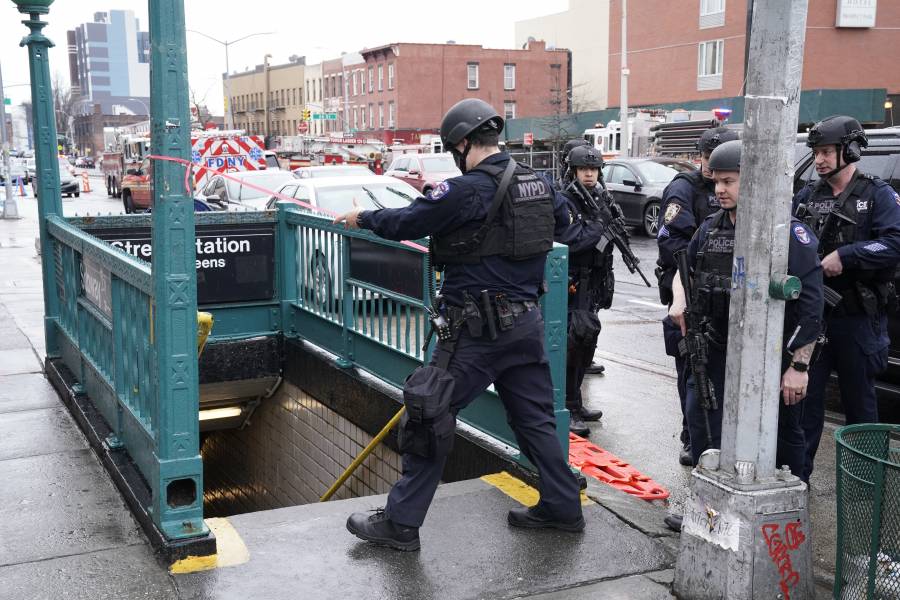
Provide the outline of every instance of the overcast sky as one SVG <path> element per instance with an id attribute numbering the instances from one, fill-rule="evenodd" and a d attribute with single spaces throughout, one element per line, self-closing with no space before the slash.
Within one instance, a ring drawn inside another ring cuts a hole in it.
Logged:
<path id="1" fill-rule="evenodd" d="M 354 0 L 308 2 L 303 0 L 185 0 L 187 28 L 197 30 L 224 41 L 236 39 L 251 33 L 273 31 L 272 35 L 251 38 L 229 48 L 231 70 L 236 71 L 262 63 L 264 54 L 273 54 L 272 64 L 284 63 L 293 54 L 306 56 L 308 65 L 339 56 L 341 51 L 350 52 L 393 42 L 420 42 L 441 43 L 451 40 L 494 48 L 512 48 L 514 44 L 514 23 L 519 20 L 565 11 L 569 0 L 479 0 L 366 2 Z M 95 12 L 117 9 L 133 9 L 143 31 L 148 29 L 147 2 L 139 0 L 55 0 L 46 19 L 50 23 L 44 31 L 56 45 L 50 52 L 51 76 L 58 71 L 68 82 L 68 59 L 66 45 L 66 31 L 82 23 L 92 21 Z M 16 104 L 30 97 L 30 87 L 14 85 L 29 82 L 26 49 L 17 45 L 28 30 L 20 21 L 24 18 L 9 0 L 0 0 L 0 59 L 7 96 Z M 221 75 L 225 70 L 224 47 L 193 33 L 186 33 L 190 84 L 199 100 L 204 98 L 214 115 L 223 113 Z"/>

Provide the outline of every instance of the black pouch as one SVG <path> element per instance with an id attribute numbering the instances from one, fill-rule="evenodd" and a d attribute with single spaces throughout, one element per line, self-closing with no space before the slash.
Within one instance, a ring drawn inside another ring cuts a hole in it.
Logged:
<path id="1" fill-rule="evenodd" d="M 568 361 L 574 365 L 588 366 L 593 358 L 593 353 L 601 328 L 600 320 L 595 312 L 587 310 L 572 310 L 569 315 L 567 348 L 568 352 Z"/>
<path id="2" fill-rule="evenodd" d="M 401 452 L 408 453 L 427 458 L 433 457 L 438 450 L 443 450 L 448 443 L 452 446 L 452 440 L 455 423 L 455 417 L 449 412 L 455 386 L 454 379 L 448 370 L 437 366 L 427 365 L 415 370 L 406 380 L 403 393 L 406 410 L 401 419 L 398 431 L 398 446 Z M 445 432 L 449 427 L 449 434 Z"/>
<path id="3" fill-rule="evenodd" d="M 660 302 L 664 305 L 671 305 L 674 299 L 672 285 L 676 270 L 670 268 L 666 268 L 660 265 L 656 268 L 654 272 L 657 277 Z"/>
<path id="4" fill-rule="evenodd" d="M 856 295 L 861 311 L 865 314 L 871 317 L 879 315 L 881 303 L 879 298 L 875 291 L 869 286 L 856 281 L 855 287 Z"/>
<path id="5" fill-rule="evenodd" d="M 401 452 L 427 458 L 432 458 L 436 456 L 446 456 L 452 450 L 455 431 L 455 417 L 450 411 L 436 418 L 421 422 L 413 421 L 406 412 L 402 415 L 398 430 L 398 446 Z"/>

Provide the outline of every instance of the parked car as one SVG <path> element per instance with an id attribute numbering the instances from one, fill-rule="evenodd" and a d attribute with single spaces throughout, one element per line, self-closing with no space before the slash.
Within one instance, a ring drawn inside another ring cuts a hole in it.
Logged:
<path id="1" fill-rule="evenodd" d="M 361 208 L 369 209 L 402 207 L 421 195 L 414 187 L 387 176 L 373 175 L 368 177 L 350 176 L 327 178 L 309 178 L 285 183 L 269 200 L 267 208 L 276 208 L 277 204 L 285 202 L 322 208 L 334 213 L 341 214 L 353 208 L 355 202 Z M 355 275 L 381 287 L 414 297 L 421 293 L 422 285 L 414 275 L 420 274 L 419 257 L 412 257 L 408 251 L 376 245 L 365 240 L 351 240 L 351 270 Z M 307 298 L 322 308 L 331 310 L 342 296 L 341 280 L 332 275 L 340 272 L 339 267 L 340 255 L 335 244 L 339 237 L 328 235 L 314 240 L 310 249 L 308 269 L 304 275 Z"/>
<path id="2" fill-rule="evenodd" d="M 25 159 L 26 170 L 27 178 L 28 183 L 35 177 L 36 173 L 36 160 L 33 156 Z"/>
<path id="3" fill-rule="evenodd" d="M 288 171 L 277 169 L 267 169 L 254 171 L 244 171 L 229 173 L 227 178 L 220 174 L 213 176 L 195 197 L 203 202 L 218 204 L 230 210 L 264 210 L 272 193 L 286 183 L 295 180 L 293 174 Z"/>
<path id="4" fill-rule="evenodd" d="M 61 193 L 63 196 L 76 197 L 80 197 L 81 187 L 80 185 L 81 179 L 70 172 L 68 160 L 64 157 L 60 156 L 58 159 L 59 166 L 60 184 Z M 31 180 L 31 185 L 33 194 L 37 199 L 37 191 L 38 187 L 36 174 Z"/>
<path id="5" fill-rule="evenodd" d="M 868 148 L 862 148 L 862 159 L 855 165 L 863 172 L 877 176 L 890 184 L 900 194 L 900 127 L 878 130 L 870 130 L 866 132 L 869 142 Z M 888 330 L 891 342 L 889 353 L 888 368 L 876 378 L 876 387 L 879 403 L 879 417 L 881 421 L 895 423 L 900 422 L 900 315 L 889 313 Z M 795 149 L 795 164 L 794 187 L 795 192 L 810 182 L 818 179 L 811 151 L 805 144 L 807 134 L 800 134 Z M 837 393 L 835 389 L 829 396 L 828 409 L 841 410 L 837 400 Z M 900 276 L 895 281 L 895 288 L 900 290 Z"/>
<path id="6" fill-rule="evenodd" d="M 678 168 L 655 159 L 641 158 L 622 158 L 607 161 L 602 170 L 603 178 L 607 188 L 621 207 L 627 225 L 634 226 L 645 235 L 655 238 L 658 230 L 658 218 L 663 190 L 676 175 L 690 163 L 678 161 Z M 664 159 L 668 161 L 675 159 Z"/>
<path id="7" fill-rule="evenodd" d="M 14 185 L 20 177 L 23 181 L 24 184 L 29 182 L 27 168 L 24 160 L 19 158 L 11 157 L 9 159 L 9 163 L 10 179 Z M 7 178 L 6 168 L 1 159 L 0 161 L 0 182 L 5 182 Z"/>
<path id="8" fill-rule="evenodd" d="M 401 155 L 394 159 L 385 175 L 399 179 L 406 182 L 425 195 L 435 188 L 437 184 L 445 180 L 462 175 L 449 152 L 440 154 L 409 154 Z"/>
<path id="9" fill-rule="evenodd" d="M 313 178 L 355 176 L 372 176 L 376 174 L 366 167 L 358 165 L 324 165 L 320 166 L 301 167 L 293 170 L 295 177 L 302 179 Z"/>

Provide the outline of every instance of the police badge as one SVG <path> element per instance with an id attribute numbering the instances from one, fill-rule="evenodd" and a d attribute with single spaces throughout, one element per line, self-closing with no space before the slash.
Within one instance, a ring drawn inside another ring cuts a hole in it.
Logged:
<path id="1" fill-rule="evenodd" d="M 667 207 L 664 216 L 664 224 L 669 224 L 679 213 L 681 209 L 680 205 L 676 203 L 670 203 Z"/>

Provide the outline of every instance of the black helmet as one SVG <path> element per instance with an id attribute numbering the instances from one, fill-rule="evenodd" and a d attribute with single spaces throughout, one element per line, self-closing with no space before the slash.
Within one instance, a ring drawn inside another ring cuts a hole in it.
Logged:
<path id="1" fill-rule="evenodd" d="M 705 154 L 712 151 L 721 144 L 729 141 L 738 140 L 739 136 L 737 131 L 724 127 L 715 127 L 704 131 L 698 140 L 697 147 L 701 154 Z"/>
<path id="2" fill-rule="evenodd" d="M 720 144 L 713 150 L 708 162 L 708 168 L 712 171 L 720 170 L 723 171 L 740 171 L 741 155 L 741 148 L 742 144 L 740 140 L 732 140 Z"/>
<path id="3" fill-rule="evenodd" d="M 576 139 L 572 139 L 566 142 L 561 151 L 560 156 L 560 160 L 563 162 L 567 161 L 570 154 L 573 149 L 577 147 L 584 146 L 590 146 L 590 143 L 586 140 L 582 138 L 578 138 Z"/>
<path id="4" fill-rule="evenodd" d="M 806 145 L 811 148 L 824 145 L 835 145 L 841 147 L 841 155 L 845 163 L 851 163 L 860 160 L 861 154 L 860 147 L 868 147 L 868 139 L 858 120 L 849 116 L 835 115 L 827 118 L 815 124 L 808 134 Z"/>
<path id="5" fill-rule="evenodd" d="M 592 167 L 602 169 L 604 165 L 603 159 L 599 152 L 591 146 L 587 145 L 583 146 L 578 146 L 574 148 L 569 152 L 567 160 L 569 167 L 573 168 L 580 167 Z"/>
<path id="6" fill-rule="evenodd" d="M 460 101 L 453 105 L 446 113 L 441 123 L 440 136 L 444 146 L 450 148 L 454 147 L 476 130 L 483 129 L 493 131 L 499 134 L 503 130 L 504 120 L 491 105 L 484 101 L 476 98 L 469 98 Z"/>

